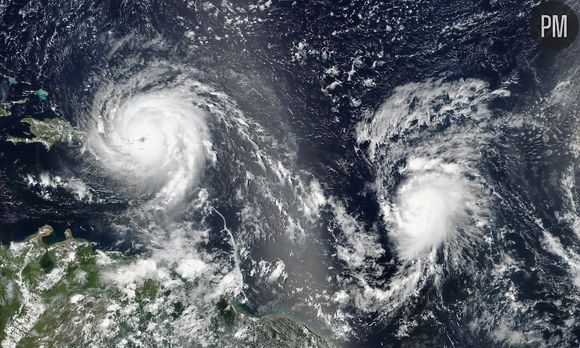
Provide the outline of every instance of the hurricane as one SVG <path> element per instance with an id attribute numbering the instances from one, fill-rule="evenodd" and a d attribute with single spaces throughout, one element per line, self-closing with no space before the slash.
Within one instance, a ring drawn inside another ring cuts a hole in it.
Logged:
<path id="1" fill-rule="evenodd" d="M 485 127 L 491 113 L 487 103 L 498 97 L 498 93 L 493 93 L 483 81 L 473 79 L 456 81 L 432 80 L 401 86 L 372 114 L 357 126 L 357 140 L 366 151 L 368 160 L 375 169 L 375 191 L 385 228 L 376 232 L 387 236 L 398 260 L 387 286 L 372 286 L 374 280 L 370 272 L 359 290 L 357 305 L 364 311 L 373 312 L 380 308 L 380 316 L 388 317 L 405 310 L 406 306 L 427 287 L 441 292 L 447 273 L 470 273 L 473 268 L 493 220 L 490 208 L 493 198 L 486 194 L 486 173 L 481 171 L 479 148 L 486 146 L 488 139 Z"/>
<path id="2" fill-rule="evenodd" d="M 196 109 L 192 101 L 178 91 L 159 91 L 132 96 L 122 101 L 109 99 L 103 110 L 104 115 L 98 115 L 89 133 L 88 147 L 102 165 L 114 175 L 125 180 L 127 184 L 145 193 L 153 193 L 155 203 L 162 207 L 174 204 L 182 200 L 190 188 L 198 183 L 211 153 L 211 143 L 207 128 L 205 111 Z"/>
<path id="3" fill-rule="evenodd" d="M 392 235 L 396 244 L 397 253 L 403 259 L 413 259 L 423 254 L 439 248 L 450 239 L 456 238 L 457 229 L 462 227 L 467 221 L 468 204 L 476 199 L 476 195 L 465 179 L 461 177 L 460 169 L 452 164 L 442 164 L 435 160 L 428 161 L 413 158 L 403 172 L 411 177 L 398 189 L 397 202 L 393 212 L 396 226 Z"/>
<path id="4" fill-rule="evenodd" d="M 538 4 L 530 1 L 391 1 L 149 0 L 42 2 L 7 0 L 0 2 L 0 284 L 0 347 L 429 347 L 563 347 L 580 345 L 580 179 L 579 49 L 578 40 L 555 52 L 530 34 Z"/>

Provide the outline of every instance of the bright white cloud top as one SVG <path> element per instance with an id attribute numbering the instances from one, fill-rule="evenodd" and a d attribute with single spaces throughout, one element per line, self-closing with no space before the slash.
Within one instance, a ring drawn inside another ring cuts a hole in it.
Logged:
<path id="1" fill-rule="evenodd" d="M 193 186 L 197 184 L 211 152 L 210 136 L 206 123 L 207 116 L 205 112 L 195 107 L 190 97 L 184 91 L 172 90 L 145 93 L 130 97 L 120 101 L 114 100 L 108 102 L 104 114 L 98 115 L 89 134 L 88 147 L 105 169 L 117 177 L 125 180 L 131 185 L 135 185 L 139 192 L 155 195 L 154 201 L 160 206 L 170 206 L 182 200 Z"/>
<path id="2" fill-rule="evenodd" d="M 460 168 L 456 165 L 442 163 L 437 160 L 430 160 L 419 158 L 411 160 L 404 171 L 409 174 L 409 179 L 398 189 L 397 203 L 394 208 L 395 220 L 395 227 L 391 234 L 395 242 L 397 254 L 403 259 L 413 259 L 440 247 L 448 237 L 452 237 L 456 232 L 456 228 L 465 222 L 467 202 L 475 200 L 475 195 L 469 186 L 461 176 Z"/>

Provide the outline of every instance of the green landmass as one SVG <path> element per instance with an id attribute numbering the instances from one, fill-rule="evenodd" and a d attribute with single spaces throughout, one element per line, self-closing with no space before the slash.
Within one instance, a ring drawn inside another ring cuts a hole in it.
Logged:
<path id="1" fill-rule="evenodd" d="M 0 106 L 0 117 L 6 117 L 10 115 L 10 112 L 7 110 L 2 106 Z"/>
<path id="2" fill-rule="evenodd" d="M 40 143 L 45 146 L 47 150 L 50 150 L 55 143 L 72 143 L 81 141 L 83 138 L 83 133 L 75 129 L 71 124 L 64 120 L 56 118 L 49 118 L 42 120 L 37 120 L 30 117 L 25 117 L 21 122 L 26 123 L 30 125 L 30 131 L 33 136 L 32 138 L 18 137 L 9 135 L 6 140 L 15 144 L 20 143 Z"/>
<path id="3" fill-rule="evenodd" d="M 134 277 L 142 268 L 133 267 L 139 261 L 147 260 L 145 256 L 129 256 L 113 251 L 96 251 L 90 242 L 69 236 L 65 241 L 46 245 L 41 238 L 53 230 L 45 224 L 36 235 L 22 242 L 13 242 L 8 246 L 0 245 L 0 346 L 35 347 L 73 347 L 96 346 L 111 347 L 123 342 L 132 347 L 182 346 L 291 347 L 331 347 L 329 343 L 301 323 L 285 317 L 255 317 L 238 309 L 230 295 L 215 295 L 203 280 L 183 280 L 175 271 L 160 276 Z M 111 280 L 111 274 L 118 278 L 116 271 L 128 265 L 133 272 L 121 273 L 122 286 Z"/>

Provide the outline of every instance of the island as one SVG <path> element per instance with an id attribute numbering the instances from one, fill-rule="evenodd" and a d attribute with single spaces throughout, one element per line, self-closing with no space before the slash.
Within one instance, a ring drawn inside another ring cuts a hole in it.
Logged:
<path id="1" fill-rule="evenodd" d="M 217 291 L 203 279 L 187 279 L 182 277 L 169 265 L 160 263 L 149 255 L 127 255 L 121 252 L 96 250 L 93 243 L 73 236 L 72 228 L 68 227 L 62 232 L 56 231 L 49 225 L 42 225 L 35 234 L 21 242 L 13 242 L 8 246 L 0 244 L 0 346 L 17 346 L 28 347 L 51 346 L 60 347 L 115 346 L 121 341 L 133 342 L 130 346 L 173 346 L 178 345 L 197 346 L 204 342 L 211 346 L 228 346 L 295 347 L 333 347 L 332 343 L 298 321 L 284 316 L 257 316 L 241 309 L 232 295 L 227 292 Z M 64 233 L 66 240 L 48 244 L 42 239 L 55 233 Z M 196 330 L 197 335 L 191 335 L 191 330 Z M 184 339 L 191 340 L 185 344 Z"/>
<path id="2" fill-rule="evenodd" d="M 4 108 L 4 107 L 0 105 L 0 117 L 6 117 L 10 115 L 10 112 Z"/>
<path id="3" fill-rule="evenodd" d="M 6 140 L 15 144 L 20 143 L 39 143 L 45 146 L 46 150 L 50 150 L 55 143 L 66 143 L 68 144 L 82 141 L 84 138 L 84 134 L 76 129 L 67 121 L 57 118 L 47 118 L 43 120 L 38 120 L 31 117 L 25 117 L 20 121 L 29 125 L 30 125 L 30 131 L 34 137 L 29 138 L 23 137 L 18 137 L 10 135 L 7 136 Z"/>

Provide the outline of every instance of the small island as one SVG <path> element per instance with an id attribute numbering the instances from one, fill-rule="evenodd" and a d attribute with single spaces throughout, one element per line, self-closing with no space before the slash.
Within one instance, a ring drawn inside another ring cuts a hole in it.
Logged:
<path id="1" fill-rule="evenodd" d="M 10 115 L 10 112 L 4 108 L 4 107 L 0 105 L 0 117 L 6 117 Z"/>

